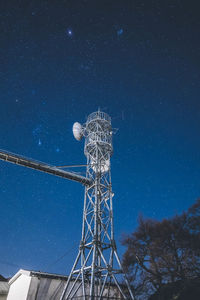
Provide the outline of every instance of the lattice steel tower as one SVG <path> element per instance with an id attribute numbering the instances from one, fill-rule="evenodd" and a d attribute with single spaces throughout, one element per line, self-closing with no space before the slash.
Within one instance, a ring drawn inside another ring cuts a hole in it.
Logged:
<path id="1" fill-rule="evenodd" d="M 77 299 L 92 300 L 115 299 L 134 299 L 129 283 L 123 271 L 118 255 L 114 238 L 113 225 L 113 215 L 112 198 L 113 196 L 111 178 L 110 159 L 113 152 L 111 118 L 104 112 L 98 111 L 89 115 L 86 122 L 82 127 L 79 123 L 75 123 L 73 127 L 74 136 L 79 141 L 83 135 L 85 138 L 85 143 L 84 152 L 87 158 L 87 167 L 86 176 L 90 184 L 86 184 L 85 190 L 83 215 L 82 236 L 78 253 L 60 300 Z M 120 282 L 123 277 L 125 283 L 121 284 Z"/>

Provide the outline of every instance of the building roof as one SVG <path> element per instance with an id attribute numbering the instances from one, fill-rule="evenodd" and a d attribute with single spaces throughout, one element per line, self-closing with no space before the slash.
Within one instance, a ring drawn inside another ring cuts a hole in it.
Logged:
<path id="1" fill-rule="evenodd" d="M 55 274 L 44 272 L 36 271 L 32 271 L 21 269 L 9 280 L 9 285 L 11 285 L 17 278 L 23 274 L 24 275 L 30 276 L 31 277 L 46 278 L 53 279 L 64 280 L 66 281 L 68 277 L 68 276 L 61 275 L 57 274 Z"/>
<path id="2" fill-rule="evenodd" d="M 37 271 L 30 271 L 30 276 L 34 277 L 35 276 L 42 278 L 58 279 L 63 280 L 67 280 L 68 278 L 68 276 L 64 275 L 54 274 L 45 272 Z"/>
<path id="3" fill-rule="evenodd" d="M 40 300 L 40 299 L 47 300 L 52 299 L 56 300 L 60 299 L 63 290 L 67 279 L 68 277 L 66 276 L 44 272 L 36 271 L 32 271 L 20 269 L 9 281 L 10 291 L 14 293 L 12 289 L 12 284 L 16 281 L 21 277 L 28 277 L 30 278 L 29 285 L 24 287 L 29 289 L 27 291 L 27 295 L 26 299 L 29 300 L 33 299 Z M 18 292 L 21 287 L 20 285 L 13 285 L 14 289 L 18 289 Z"/>

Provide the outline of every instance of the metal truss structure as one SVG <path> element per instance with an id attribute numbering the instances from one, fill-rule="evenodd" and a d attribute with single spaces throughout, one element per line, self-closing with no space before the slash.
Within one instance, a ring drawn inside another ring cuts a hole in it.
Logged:
<path id="1" fill-rule="evenodd" d="M 113 228 L 113 214 L 112 199 L 113 195 L 111 179 L 110 158 L 113 152 L 111 118 L 105 113 L 98 111 L 89 115 L 86 123 L 82 126 L 76 122 L 73 128 L 74 136 L 79 141 L 83 135 L 85 138 L 85 143 L 84 152 L 87 158 L 87 164 L 86 177 L 82 176 L 73 172 L 69 172 L 62 169 L 64 167 L 57 167 L 21 156 L 4 150 L 0 150 L 0 159 L 9 162 L 44 172 L 50 174 L 81 183 L 85 186 L 82 232 L 82 236 L 78 253 L 70 274 L 61 296 L 60 300 L 102 300 L 111 299 L 115 300 L 119 299 L 134 300 L 134 297 L 127 279 L 123 271 L 117 252 Z M 120 281 L 124 278 L 123 283 Z"/>
<path id="2" fill-rule="evenodd" d="M 27 158 L 23 156 L 16 154 L 3 150 L 0 149 L 0 159 L 15 164 L 33 169 L 50 174 L 74 181 L 76 181 L 83 184 L 84 185 L 89 185 L 93 182 L 91 180 L 77 174 L 73 172 L 69 172 L 61 169 L 58 167 L 52 166 L 48 164 Z"/>
<path id="3" fill-rule="evenodd" d="M 116 244 L 114 239 L 113 222 L 113 214 L 112 199 L 113 195 L 111 179 L 110 160 L 113 151 L 112 142 L 112 130 L 110 117 L 105 113 L 98 111 L 89 115 L 86 123 L 83 127 L 83 134 L 85 137 L 85 143 L 84 152 L 87 158 L 87 165 L 86 178 L 92 181 L 92 184 L 85 187 L 82 233 L 82 236 L 78 253 L 60 300 L 79 299 L 87 300 L 120 299 L 134 299 L 129 283 L 124 273 L 117 253 Z M 123 286 L 120 281 L 123 277 L 124 279 Z"/>

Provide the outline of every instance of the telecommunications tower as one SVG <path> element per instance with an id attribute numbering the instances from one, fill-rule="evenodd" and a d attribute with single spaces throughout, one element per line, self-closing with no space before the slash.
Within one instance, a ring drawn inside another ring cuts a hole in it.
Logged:
<path id="1" fill-rule="evenodd" d="M 111 179 L 110 158 L 113 152 L 111 118 L 104 112 L 98 111 L 89 115 L 86 122 L 83 126 L 79 122 L 74 123 L 73 130 L 74 137 L 78 140 L 85 136 L 85 143 L 84 152 L 87 158 L 87 164 L 86 177 L 80 175 L 76 173 L 64 170 L 62 166 L 54 166 L 13 153 L 0 149 L 0 159 L 11 163 L 30 168 L 56 176 L 75 181 L 85 185 L 84 205 L 83 214 L 82 236 L 77 257 L 76 258 L 70 274 L 63 290 L 60 294 L 60 300 L 119 300 L 123 299 L 130 300 L 134 299 L 129 283 L 123 271 L 118 255 L 114 238 L 112 198 L 113 196 Z"/>
<path id="2" fill-rule="evenodd" d="M 85 124 L 81 125 L 79 122 L 74 123 L 73 130 L 74 137 L 79 141 L 84 135 L 85 139 L 84 153 L 87 158 L 87 164 L 86 177 L 89 182 L 85 184 L 84 207 L 83 212 L 82 235 L 79 248 L 78 253 L 64 289 L 60 300 L 82 299 L 85 300 L 123 299 L 134 299 L 129 283 L 123 271 L 117 252 L 113 228 L 113 215 L 112 198 L 113 196 L 111 178 L 110 158 L 113 152 L 111 119 L 108 114 L 98 111 L 89 115 Z M 122 278 L 125 280 L 121 283 Z"/>

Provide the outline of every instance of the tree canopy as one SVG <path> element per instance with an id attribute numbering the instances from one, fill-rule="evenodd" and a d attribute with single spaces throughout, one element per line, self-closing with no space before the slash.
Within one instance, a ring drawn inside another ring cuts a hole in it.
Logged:
<path id="1" fill-rule="evenodd" d="M 139 218 L 139 224 L 137 229 L 131 234 L 123 238 L 123 243 L 126 247 L 126 251 L 123 257 L 123 266 L 128 275 L 134 290 L 136 299 L 166 300 L 171 299 L 177 299 L 185 287 L 193 285 L 200 279 L 200 199 L 195 204 L 190 207 L 188 211 L 174 217 L 160 221 L 149 219 Z M 166 290 L 171 291 L 171 296 L 166 298 Z M 195 300 L 194 296 L 192 299 Z M 200 288 L 198 293 L 200 293 Z"/>

